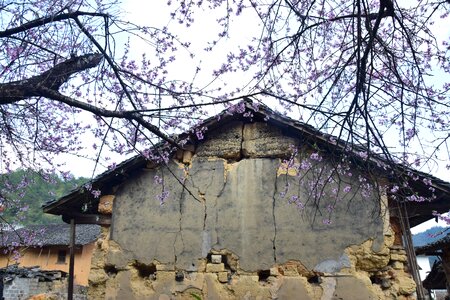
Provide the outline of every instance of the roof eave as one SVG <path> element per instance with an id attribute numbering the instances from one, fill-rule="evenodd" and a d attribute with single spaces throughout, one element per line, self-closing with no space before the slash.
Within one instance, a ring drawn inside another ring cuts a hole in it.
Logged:
<path id="1" fill-rule="evenodd" d="M 269 123 L 293 131 L 297 135 L 302 135 L 306 139 L 312 139 L 317 142 L 322 146 L 341 153 L 346 153 L 347 149 L 346 143 L 338 140 L 334 142 L 331 141 L 332 136 L 322 133 L 311 126 L 276 113 L 266 106 L 262 105 L 256 110 L 250 99 L 245 100 L 246 111 L 250 110 L 255 119 L 264 119 Z M 113 170 L 102 173 L 91 181 L 93 188 L 111 185 L 115 182 L 123 182 L 134 169 L 141 167 L 147 163 L 146 159 L 142 156 L 138 155 L 121 163 Z M 433 187 L 442 193 L 450 196 L 450 184 L 435 177 L 396 163 L 389 163 L 376 155 L 369 156 L 369 162 L 358 156 L 356 152 L 359 149 L 357 145 L 352 157 L 355 162 L 362 163 L 370 163 L 374 170 L 377 170 L 382 174 L 387 172 L 383 169 L 388 165 L 398 168 L 404 172 L 412 172 L 422 177 L 429 177 L 432 179 Z M 68 215 L 73 213 L 73 207 L 83 205 L 79 199 L 87 192 L 84 188 L 80 188 L 56 201 L 45 204 L 43 207 L 45 213 L 57 215 Z M 210 131 L 228 122 L 239 120 L 245 121 L 250 119 L 244 117 L 243 113 L 237 114 L 230 114 L 226 109 L 219 114 L 205 120 L 199 127 L 207 127 Z M 188 139 L 195 143 L 198 142 L 196 138 L 193 129 L 179 135 L 179 139 Z M 388 181 L 395 183 L 395 178 L 385 176 Z M 423 221 L 430 218 L 432 214 L 423 217 Z M 422 221 L 422 219 L 416 216 L 416 221 Z M 424 185 L 421 181 L 413 184 Z M 160 144 L 154 147 L 161 147 L 164 145 Z"/>

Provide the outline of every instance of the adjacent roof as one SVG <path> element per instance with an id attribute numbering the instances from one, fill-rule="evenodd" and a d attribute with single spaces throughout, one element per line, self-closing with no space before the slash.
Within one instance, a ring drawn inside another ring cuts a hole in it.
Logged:
<path id="1" fill-rule="evenodd" d="M 421 254 L 427 254 L 431 253 L 436 254 L 437 251 L 440 251 L 446 248 L 450 248 L 450 233 L 447 234 L 447 235 L 438 240 L 423 246 L 417 247 L 415 249 L 416 254 L 420 255 Z"/>
<path id="2" fill-rule="evenodd" d="M 423 287 L 430 290 L 433 289 L 446 289 L 447 280 L 446 279 L 445 272 L 443 266 L 442 261 L 435 261 L 430 272 L 429 273 L 423 281 Z"/>
<path id="3" fill-rule="evenodd" d="M 43 246 L 65 246 L 69 245 L 70 233 L 70 224 L 51 224 L 49 225 L 32 225 L 12 231 L 4 231 L 0 232 L 0 247 L 28 245 Z M 88 244 L 96 240 L 100 234 L 100 226 L 96 225 L 78 224 L 76 226 L 76 235 L 75 244 L 80 246 Z"/>
<path id="4" fill-rule="evenodd" d="M 21 267 L 17 264 L 13 264 L 4 268 L 0 268 L 0 274 L 2 274 L 2 278 L 4 283 L 10 282 L 12 280 L 16 277 L 23 278 L 36 278 L 40 281 L 49 281 L 60 280 L 63 278 L 67 277 L 67 273 L 63 271 L 59 270 L 42 270 L 39 266 L 29 267 Z"/>
<path id="5" fill-rule="evenodd" d="M 327 149 L 336 153 L 349 153 L 348 144 L 320 131 L 309 125 L 289 118 L 273 111 L 264 105 L 254 103 L 251 99 L 245 98 L 241 103 L 240 110 L 231 114 L 229 110 L 225 110 L 219 114 L 206 120 L 197 127 L 208 127 L 208 133 L 232 121 L 255 122 L 265 122 L 279 128 L 287 135 L 298 137 L 316 144 L 322 149 Z M 410 183 L 416 193 L 426 195 L 430 193 L 429 188 L 421 179 L 425 178 L 432 180 L 432 187 L 436 190 L 436 199 L 431 202 L 416 202 L 406 203 L 406 208 L 408 212 L 410 225 L 415 226 L 433 217 L 432 211 L 443 213 L 450 209 L 450 183 L 441 180 L 428 174 L 409 168 L 400 164 L 394 164 L 377 155 L 370 154 L 369 161 L 373 170 L 379 169 L 380 174 L 387 174 L 385 167 L 394 168 L 403 174 L 412 173 L 415 177 L 420 179 Z M 95 213 L 96 208 L 90 210 L 89 207 L 95 200 L 92 195 L 83 188 L 79 188 L 57 200 L 50 201 L 43 205 L 44 212 L 59 215 L 69 215 L 75 213 Z M 144 168 L 148 162 L 143 156 L 138 155 L 121 163 L 113 170 L 109 170 L 93 179 L 91 183 L 93 189 L 99 189 L 104 193 L 112 187 L 126 180 L 136 170 Z M 354 163 L 368 163 L 358 154 L 366 149 L 356 145 L 350 150 Z M 177 136 L 181 139 L 187 139 L 194 144 L 199 142 L 192 130 Z M 166 143 L 161 143 L 150 150 L 157 152 L 169 146 Z M 386 178 L 392 182 L 396 182 L 397 178 Z"/>

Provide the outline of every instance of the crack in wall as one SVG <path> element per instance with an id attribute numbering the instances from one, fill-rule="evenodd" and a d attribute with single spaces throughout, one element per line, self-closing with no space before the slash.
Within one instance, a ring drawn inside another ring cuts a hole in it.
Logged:
<path id="1" fill-rule="evenodd" d="M 183 206 L 183 205 L 185 198 L 185 194 L 186 190 L 187 189 L 183 188 L 180 195 L 179 202 L 179 230 L 176 235 L 174 241 L 173 245 L 174 257 L 174 263 L 176 266 L 177 260 L 177 245 L 178 238 L 180 238 L 182 246 L 181 251 L 180 249 L 179 254 L 182 254 L 184 251 L 183 226 L 182 228 Z M 183 186 L 184 188 L 184 184 L 186 180 L 184 180 Z"/>
<path id="2" fill-rule="evenodd" d="M 212 228 L 208 228 L 208 216 L 210 205 L 213 205 L 215 213 L 215 220 L 217 224 L 219 217 L 219 212 L 217 211 L 218 199 L 225 188 L 226 180 L 220 180 L 223 184 L 219 192 L 215 195 L 210 192 L 215 190 L 214 185 L 217 180 L 217 167 L 209 167 L 207 168 L 200 168 L 198 169 L 194 168 L 194 172 L 189 172 L 189 182 L 192 188 L 196 190 L 203 208 L 202 217 L 202 255 L 205 257 L 212 247 L 220 243 L 219 239 L 218 230 L 216 225 Z M 212 244 L 211 238 L 212 238 L 210 230 L 214 230 L 216 240 Z M 199 177 L 207 180 L 201 180 L 201 184 L 197 184 L 196 182 Z M 209 175 L 204 176 L 205 171 Z M 226 165 L 226 161 L 222 162 L 227 166 Z M 185 180 L 188 180 L 187 176 Z M 182 199 L 186 201 L 188 199 Z M 223 176 L 222 172 L 220 175 Z"/>
<path id="3" fill-rule="evenodd" d="M 207 230 L 206 229 L 207 211 L 207 206 L 206 191 L 208 191 L 214 181 L 216 170 L 214 167 L 212 170 L 211 168 L 212 174 L 213 175 L 208 178 L 210 178 L 209 182 L 205 187 L 204 191 L 202 191 L 200 187 L 196 186 L 194 179 L 194 175 L 190 176 L 192 187 L 196 189 L 203 206 L 203 231 Z"/>
<path id="4" fill-rule="evenodd" d="M 245 124 L 242 124 L 241 134 L 240 151 L 240 156 L 239 160 L 243 159 L 244 157 L 243 148 L 244 136 L 244 132 Z"/>
<path id="5" fill-rule="evenodd" d="M 273 256 L 275 264 L 277 262 L 276 249 L 277 230 L 276 217 L 275 213 L 276 195 L 278 190 L 277 185 L 278 173 L 277 175 L 278 169 L 277 167 L 276 169 L 274 183 L 274 189 L 272 197 L 272 214 L 274 229 L 274 235 L 272 240 L 273 248 Z"/>
<path id="6" fill-rule="evenodd" d="M 223 184 L 221 189 L 215 198 L 214 208 L 215 214 L 215 220 L 214 229 L 216 237 L 216 240 L 214 246 L 216 245 L 220 245 L 220 241 L 217 225 L 219 221 L 219 212 L 217 208 L 218 202 L 218 200 L 222 195 L 228 182 L 228 177 L 227 175 L 224 179 Z M 224 168 L 226 171 L 225 165 Z M 225 164 L 226 164 L 225 160 L 224 163 Z"/>

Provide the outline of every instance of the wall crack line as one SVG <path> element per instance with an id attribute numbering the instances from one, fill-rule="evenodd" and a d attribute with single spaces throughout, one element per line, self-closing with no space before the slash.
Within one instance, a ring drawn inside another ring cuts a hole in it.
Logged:
<path id="1" fill-rule="evenodd" d="M 182 212 L 183 207 L 183 203 L 185 199 L 185 193 L 186 189 L 182 189 L 179 200 L 179 230 L 176 235 L 174 241 L 173 245 L 174 255 L 174 262 L 176 265 L 177 259 L 177 254 L 176 243 L 178 239 L 179 236 L 181 241 L 182 245 L 182 248 L 178 254 L 182 254 L 184 251 L 184 244 L 183 233 L 182 222 L 183 210 Z M 184 186 L 185 185 L 185 181 L 184 180 L 183 185 Z"/>
<path id="2" fill-rule="evenodd" d="M 274 191 L 272 197 L 272 214 L 274 229 L 274 235 L 272 240 L 273 250 L 273 256 L 275 264 L 277 262 L 276 249 L 277 229 L 276 218 L 275 211 L 276 199 L 277 189 L 277 185 L 278 173 L 277 175 L 278 167 L 275 171 L 274 186 Z"/>
<path id="3" fill-rule="evenodd" d="M 218 200 L 222 195 L 224 191 L 228 181 L 228 177 L 227 175 L 224 179 L 222 188 L 216 196 L 215 199 L 214 207 L 215 215 L 215 224 L 214 229 L 216 236 L 216 240 L 214 245 L 220 245 L 220 239 L 218 231 L 219 213 L 217 208 L 218 202 Z M 224 161 L 224 165 L 225 164 L 228 162 Z"/>
<path id="4" fill-rule="evenodd" d="M 245 124 L 242 124 L 241 136 L 240 151 L 240 160 L 243 159 L 244 159 L 243 147 L 244 137 L 244 132 Z"/>

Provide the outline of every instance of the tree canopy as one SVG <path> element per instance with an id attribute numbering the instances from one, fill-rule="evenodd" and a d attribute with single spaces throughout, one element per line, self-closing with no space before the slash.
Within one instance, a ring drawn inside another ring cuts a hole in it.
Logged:
<path id="1" fill-rule="evenodd" d="M 0 219 L 2 224 L 7 224 L 13 226 L 19 226 L 35 224 L 42 224 L 61 223 L 62 219 L 60 217 L 44 214 L 41 207 L 46 202 L 60 197 L 68 193 L 72 190 L 84 184 L 87 180 L 86 178 L 74 178 L 72 177 L 64 179 L 56 175 L 41 174 L 30 169 L 28 170 L 17 170 L 0 176 L 0 193 L 1 197 L 9 200 L 6 202 L 2 202 L 0 208 Z"/>
<path id="2" fill-rule="evenodd" d="M 37 168 L 59 168 L 53 162 L 53 157 L 64 153 L 76 154 L 90 146 L 94 163 L 111 151 L 121 154 L 136 152 L 141 153 L 160 140 L 175 148 L 182 148 L 185 142 L 173 134 L 196 125 L 202 117 L 219 108 L 228 108 L 231 114 L 237 110 L 237 101 L 243 96 L 252 97 L 255 101 L 276 103 L 278 109 L 333 135 L 350 146 L 364 146 L 367 157 L 375 153 L 388 160 L 427 170 L 449 159 L 450 106 L 448 74 L 450 68 L 448 32 L 439 32 L 443 27 L 434 25 L 448 21 L 450 1 L 330 0 L 311 1 L 267 0 L 152 1 L 151 5 L 164 21 L 147 20 L 146 24 L 140 23 L 124 12 L 128 2 L 122 5 L 116 1 L 53 0 L 12 2 L 2 0 L 0 32 L 0 137 L 2 172 L 8 172 L 18 165 Z M 231 42 L 245 26 L 249 22 L 251 30 L 246 41 Z M 199 139 L 207 128 L 196 128 Z M 202 19 L 208 20 L 206 29 Z"/>

